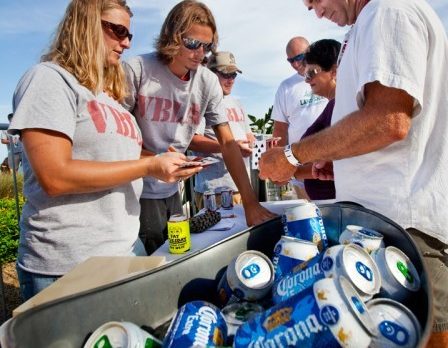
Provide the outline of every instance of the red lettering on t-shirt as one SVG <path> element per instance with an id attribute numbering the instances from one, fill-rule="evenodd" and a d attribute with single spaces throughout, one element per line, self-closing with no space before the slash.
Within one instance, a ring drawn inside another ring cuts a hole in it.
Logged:
<path id="1" fill-rule="evenodd" d="M 96 101 L 92 100 L 87 103 L 87 108 L 90 115 L 98 133 L 104 133 L 106 128 L 106 119 L 105 121 L 106 116 L 104 113 L 104 109 L 102 113 L 99 105 Z"/>
<path id="2" fill-rule="evenodd" d="M 227 117 L 229 121 L 240 122 L 244 120 L 244 114 L 242 110 L 240 108 L 239 110 L 235 108 L 227 108 L 226 111 Z M 239 111 L 241 112 L 238 112 Z"/>

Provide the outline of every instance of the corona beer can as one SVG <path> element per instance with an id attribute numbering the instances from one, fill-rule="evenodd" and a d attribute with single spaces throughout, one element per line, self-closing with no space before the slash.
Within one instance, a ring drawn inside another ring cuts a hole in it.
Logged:
<path id="1" fill-rule="evenodd" d="M 318 281 L 304 292 L 270 308 L 266 311 L 256 316 L 241 326 L 237 331 L 234 341 L 234 348 L 246 347 L 253 348 L 270 347 L 331 348 L 335 347 L 360 348 L 367 348 L 371 342 L 375 332 L 372 319 L 364 304 L 351 284 L 343 277 L 338 278 L 326 278 Z"/>
<path id="2" fill-rule="evenodd" d="M 419 275 L 411 260 L 399 249 L 393 246 L 387 246 L 389 247 L 379 249 L 372 253 L 372 256 L 379 268 L 381 272 L 383 279 L 380 296 L 391 298 L 399 302 L 408 301 L 420 288 L 421 283 Z"/>
<path id="3" fill-rule="evenodd" d="M 377 337 L 373 338 L 373 342 L 370 348 L 380 348 L 384 347 L 393 348 L 412 348 L 417 347 L 421 336 L 421 326 L 414 314 L 408 308 L 396 301 L 384 298 L 378 298 L 368 302 L 367 307 L 375 325 L 378 333 Z"/>
<path id="4" fill-rule="evenodd" d="M 341 234 L 339 238 L 339 243 L 344 244 L 353 243 L 359 245 L 365 249 L 370 253 L 384 246 L 383 235 L 375 230 L 360 226 L 354 225 L 347 225 L 345 229 Z"/>
<path id="5" fill-rule="evenodd" d="M 219 208 L 217 206 L 215 192 L 210 190 L 203 192 L 203 194 L 204 208 L 209 211 L 215 211 Z"/>
<path id="6" fill-rule="evenodd" d="M 172 320 L 169 327 L 163 343 L 163 348 L 206 347 L 215 347 L 222 346 L 226 343 L 227 337 L 227 328 L 225 319 L 220 310 L 212 304 L 204 301 L 193 301 L 187 303 L 180 308 L 175 316 Z"/>
<path id="7" fill-rule="evenodd" d="M 220 187 L 215 190 L 216 193 L 220 194 L 221 198 L 221 208 L 226 210 L 234 208 L 233 207 L 233 191 L 231 188 L 227 187 Z"/>
<path id="8" fill-rule="evenodd" d="M 284 226 L 285 232 L 286 235 L 301 239 L 310 241 L 314 243 L 318 246 L 319 251 L 325 250 L 328 246 L 328 241 L 320 211 L 316 204 L 308 202 L 296 206 L 285 209 L 285 216 L 284 221 L 286 222 Z"/>
<path id="9" fill-rule="evenodd" d="M 274 249 L 273 264 L 274 266 L 275 280 L 279 279 L 283 275 L 291 271 L 295 266 L 316 256 L 319 252 L 316 244 L 311 242 L 288 236 L 282 236 L 275 246 Z"/>
<path id="10" fill-rule="evenodd" d="M 162 342 L 154 337 L 152 335 L 145 331 L 135 324 L 130 322 L 120 322 L 112 321 L 104 324 L 94 331 L 85 344 L 83 348 L 113 348 L 117 347 L 128 348 L 141 348 L 150 347 L 157 348 L 162 347 Z"/>
<path id="11" fill-rule="evenodd" d="M 169 247 L 169 252 L 175 254 L 181 254 L 186 252 L 190 250 L 191 244 L 190 227 L 188 218 L 184 215 L 176 214 L 171 216 L 167 224 Z"/>
<path id="12" fill-rule="evenodd" d="M 264 298 L 270 291 L 274 280 L 274 272 L 272 263 L 267 256 L 260 252 L 253 250 L 249 250 L 242 253 L 229 264 L 218 285 L 218 298 L 221 304 L 224 305 L 243 301 L 241 300 L 254 301 Z"/>
<path id="13" fill-rule="evenodd" d="M 347 278 L 358 292 L 363 301 L 369 300 L 380 291 L 381 283 L 380 273 L 375 263 L 369 254 L 362 248 L 357 245 L 351 244 L 346 245 L 337 245 L 329 248 L 323 253 L 317 255 L 313 258 L 295 267 L 292 271 L 281 278 L 273 285 L 273 301 L 277 304 L 297 294 L 310 287 L 318 280 L 325 278 L 337 278 L 342 275 Z"/>

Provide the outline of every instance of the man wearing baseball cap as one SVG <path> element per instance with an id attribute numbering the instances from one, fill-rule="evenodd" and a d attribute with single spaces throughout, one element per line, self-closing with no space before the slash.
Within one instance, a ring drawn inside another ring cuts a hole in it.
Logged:
<path id="1" fill-rule="evenodd" d="M 248 173 L 250 169 L 249 158 L 252 152 L 249 144 L 255 140 L 249 125 L 249 120 L 239 100 L 230 95 L 236 78 L 242 72 L 238 67 L 234 56 L 231 52 L 221 51 L 215 53 L 210 56 L 207 65 L 209 69 L 217 75 L 220 84 L 223 91 L 223 100 L 229 125 L 236 141 L 240 148 Z M 208 190 L 217 191 L 216 198 L 219 205 L 220 199 L 219 189 L 222 187 L 229 187 L 234 191 L 233 198 L 234 204 L 241 204 L 241 197 L 224 163 L 220 146 L 211 127 L 207 126 L 203 120 L 197 130 L 190 144 L 189 149 L 195 152 L 195 155 L 203 157 L 211 156 L 221 161 L 208 167 L 197 174 L 195 178 L 195 202 L 198 209 L 203 208 L 203 193 Z"/>

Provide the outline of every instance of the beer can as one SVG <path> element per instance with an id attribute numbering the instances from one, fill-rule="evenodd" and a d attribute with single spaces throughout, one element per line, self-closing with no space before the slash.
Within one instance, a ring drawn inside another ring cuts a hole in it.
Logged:
<path id="1" fill-rule="evenodd" d="M 128 348 L 144 348 L 151 347 L 155 348 L 162 347 L 162 342 L 135 324 L 130 322 L 120 322 L 112 321 L 104 324 L 94 331 L 85 344 L 83 348 L 113 348 L 117 347 Z"/>
<path id="2" fill-rule="evenodd" d="M 242 253 L 231 261 L 223 275 L 218 285 L 218 299 L 222 305 L 238 302 L 243 300 L 250 301 L 255 301 L 263 298 L 270 292 L 274 279 L 274 272 L 272 263 L 267 256 L 260 252 L 253 250 L 249 250 Z"/>
<path id="3" fill-rule="evenodd" d="M 226 343 L 227 337 L 227 328 L 225 319 L 220 310 L 212 304 L 204 301 L 193 301 L 187 303 L 180 308 L 175 316 L 172 320 L 169 327 L 163 343 L 163 347 L 169 348 L 199 347 L 215 347 L 222 346 Z"/>
<path id="4" fill-rule="evenodd" d="M 387 246 L 389 247 L 379 249 L 372 253 L 372 256 L 381 272 L 383 280 L 380 294 L 384 297 L 388 297 L 400 302 L 407 301 L 420 289 L 421 283 L 419 275 L 411 260 L 399 249 L 393 246 Z"/>
<path id="5" fill-rule="evenodd" d="M 210 190 L 203 192 L 203 194 L 204 208 L 209 211 L 215 211 L 219 208 L 217 206 L 215 192 Z"/>
<path id="6" fill-rule="evenodd" d="M 318 246 L 319 251 L 325 250 L 328 246 L 328 241 L 320 211 L 316 204 L 308 202 L 296 206 L 285 209 L 285 219 L 286 223 L 284 227 L 286 235 L 301 239 L 310 241 L 314 243 Z"/>
<path id="7" fill-rule="evenodd" d="M 215 190 L 216 193 L 220 194 L 221 198 L 221 208 L 226 210 L 234 208 L 233 207 L 233 191 L 231 188 L 227 187 L 220 187 Z"/>
<path id="8" fill-rule="evenodd" d="M 353 243 L 359 245 L 365 249 L 370 253 L 375 250 L 384 247 L 383 235 L 375 230 L 360 226 L 356 225 L 347 225 L 345 229 L 341 234 L 339 238 L 339 243 L 344 244 Z"/>
<path id="9" fill-rule="evenodd" d="M 367 301 L 380 291 L 381 284 L 380 271 L 371 257 L 364 249 L 357 245 L 353 244 L 346 245 L 337 245 L 329 248 L 323 253 L 317 255 L 313 258 L 295 267 L 292 271 L 281 278 L 273 285 L 273 301 L 277 304 L 297 294 L 310 287 L 318 280 L 325 278 L 336 278 L 342 275 L 347 278 L 358 292 L 363 301 Z"/>
<path id="10" fill-rule="evenodd" d="M 305 291 L 279 304 L 256 316 L 241 326 L 237 331 L 234 341 L 234 348 L 247 347 L 257 348 L 266 347 L 334 348 L 332 347 L 367 348 L 371 342 L 375 332 L 372 319 L 364 304 L 350 282 L 343 277 L 321 279 Z"/>
<path id="11" fill-rule="evenodd" d="M 281 238 L 274 247 L 273 266 L 274 266 L 275 280 L 279 279 L 283 275 L 291 271 L 297 265 L 312 258 L 319 253 L 317 245 L 311 242 L 288 236 L 281 236 Z"/>
<path id="12" fill-rule="evenodd" d="M 412 348 L 417 347 L 421 336 L 421 326 L 414 314 L 408 308 L 396 301 L 385 298 L 378 298 L 368 302 L 367 307 L 379 334 L 373 340 L 371 348 L 380 348 L 384 347 L 393 348 Z"/>
<path id="13" fill-rule="evenodd" d="M 260 305 L 255 303 L 249 302 L 242 302 L 238 303 L 233 303 L 226 306 L 222 309 L 222 313 L 226 321 L 228 330 L 228 337 L 234 336 L 238 328 L 244 323 L 253 317 L 257 314 L 263 312 L 264 308 Z"/>
<path id="14" fill-rule="evenodd" d="M 186 252 L 190 250 L 191 246 L 191 241 L 189 221 L 185 215 L 177 214 L 171 216 L 167 224 L 169 247 L 169 252 L 175 254 L 181 254 Z"/>

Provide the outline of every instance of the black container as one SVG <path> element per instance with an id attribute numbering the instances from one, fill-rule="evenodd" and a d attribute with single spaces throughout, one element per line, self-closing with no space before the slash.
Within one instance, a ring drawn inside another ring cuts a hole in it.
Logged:
<path id="1" fill-rule="evenodd" d="M 7 347 L 72 347 L 81 348 L 90 333 L 107 321 L 130 321 L 145 328 L 154 329 L 169 321 L 181 305 L 191 300 L 200 299 L 214 302 L 216 283 L 225 267 L 232 259 L 243 251 L 251 249 L 260 251 L 271 257 L 275 243 L 280 239 L 282 228 L 280 217 L 241 232 L 206 249 L 194 253 L 169 264 L 125 280 L 116 282 L 99 288 L 44 304 L 21 314 L 11 320 L 5 328 L 5 339 L 8 343 Z M 415 296 L 414 307 L 409 307 L 419 320 L 423 331 L 419 347 L 424 347 L 431 333 L 432 299 L 428 286 L 428 281 L 422 258 L 411 238 L 399 225 L 379 214 L 365 208 L 339 203 L 320 206 L 330 244 L 335 244 L 347 224 L 355 224 L 374 229 L 384 234 L 385 245 L 393 245 L 405 252 L 412 261 L 421 277 L 422 287 Z"/>

